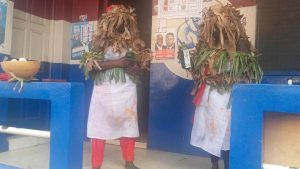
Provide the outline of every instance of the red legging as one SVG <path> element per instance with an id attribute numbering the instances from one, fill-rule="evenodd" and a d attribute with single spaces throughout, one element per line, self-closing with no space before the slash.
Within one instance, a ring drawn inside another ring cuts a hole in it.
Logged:
<path id="1" fill-rule="evenodd" d="M 92 138 L 94 139 L 91 140 L 92 152 L 92 157 L 91 161 L 93 169 L 96 168 L 100 168 L 102 165 L 103 160 L 104 156 L 105 140 Z M 120 143 L 122 151 L 123 159 L 126 161 L 132 162 L 134 159 L 134 152 L 135 142 L 135 138 L 129 138 L 124 137 L 120 138 Z"/>

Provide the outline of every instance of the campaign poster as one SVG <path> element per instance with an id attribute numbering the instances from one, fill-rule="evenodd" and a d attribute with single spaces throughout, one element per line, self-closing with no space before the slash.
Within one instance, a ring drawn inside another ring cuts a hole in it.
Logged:
<path id="1" fill-rule="evenodd" d="M 7 15 L 7 7 L 8 3 L 7 0 L 1 0 L 0 3 L 0 46 L 2 47 L 4 46 L 5 38 L 6 27 Z"/>
<path id="2" fill-rule="evenodd" d="M 175 59 L 176 55 L 177 48 L 175 43 L 176 37 L 175 31 L 168 30 L 165 32 L 160 32 L 155 34 L 155 41 L 154 45 L 155 53 L 155 59 L 159 60 L 168 59 Z"/>
<path id="3" fill-rule="evenodd" d="M 78 23 L 74 23 L 72 29 L 72 45 L 71 56 L 71 60 L 80 60 L 80 59 L 82 55 L 85 51 L 89 51 L 91 49 L 92 45 L 93 32 L 94 32 L 93 28 L 94 28 L 93 24 L 88 22 L 76 22 Z"/>

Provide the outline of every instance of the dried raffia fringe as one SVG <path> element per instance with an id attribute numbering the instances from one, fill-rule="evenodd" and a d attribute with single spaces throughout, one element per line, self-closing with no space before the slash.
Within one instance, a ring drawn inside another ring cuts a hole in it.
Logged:
<path id="1" fill-rule="evenodd" d="M 90 72 L 93 80 L 98 84 L 103 82 L 104 78 L 108 78 L 110 81 L 114 79 L 117 82 L 124 82 L 123 72 L 124 74 L 125 72 L 118 69 L 113 69 L 110 71 L 102 71 L 100 66 L 99 66 L 98 62 L 104 60 L 104 53 L 109 47 L 113 47 L 113 52 L 120 52 L 124 49 L 132 49 L 132 51 L 135 55 L 135 60 L 140 69 L 145 70 L 149 70 L 150 64 L 153 58 L 153 52 L 149 49 L 145 49 L 145 43 L 140 39 L 138 30 L 136 14 L 134 13 L 135 9 L 131 7 L 126 8 L 125 6 L 121 5 L 115 5 L 110 7 L 108 11 L 101 16 L 98 23 L 98 29 L 97 33 L 94 38 L 92 50 L 88 52 L 85 52 L 81 58 L 80 66 L 83 70 L 85 75 L 85 79 L 89 78 Z M 92 60 L 93 66 L 98 70 L 91 72 L 88 69 L 88 62 Z M 136 77 L 129 76 L 132 80 L 136 82 Z"/>
<path id="2" fill-rule="evenodd" d="M 94 39 L 93 50 L 98 51 L 103 51 L 109 47 L 114 46 L 116 51 L 121 51 L 121 49 L 127 49 L 131 48 L 135 51 L 139 51 L 145 47 L 145 43 L 141 40 L 139 36 L 139 32 L 137 22 L 136 14 L 134 13 L 135 9 L 131 7 L 126 8 L 124 5 L 114 6 L 114 8 L 109 12 L 105 13 L 100 17 L 98 25 L 98 32 Z"/>
<path id="3" fill-rule="evenodd" d="M 189 70 L 196 85 L 199 85 L 205 83 L 218 90 L 219 94 L 230 90 L 233 84 L 238 83 L 260 83 L 262 76 L 262 70 L 258 64 L 255 51 L 252 47 L 247 35 L 244 27 L 241 22 L 241 18 L 243 17 L 237 9 L 231 5 L 228 4 L 224 6 L 220 3 L 211 7 L 206 11 L 203 12 L 203 19 L 200 28 L 200 37 L 197 48 L 197 53 L 191 57 L 191 62 L 192 66 Z"/>

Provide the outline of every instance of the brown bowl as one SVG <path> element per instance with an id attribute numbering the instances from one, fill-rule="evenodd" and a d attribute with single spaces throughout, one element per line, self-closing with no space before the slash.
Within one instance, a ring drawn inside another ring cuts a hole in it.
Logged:
<path id="1" fill-rule="evenodd" d="M 1 61 L 1 66 L 4 71 L 4 72 L 9 73 L 11 72 L 16 76 L 20 78 L 26 79 L 33 78 L 39 70 L 40 66 L 40 62 L 38 61 L 3 61 L 2 63 Z"/>

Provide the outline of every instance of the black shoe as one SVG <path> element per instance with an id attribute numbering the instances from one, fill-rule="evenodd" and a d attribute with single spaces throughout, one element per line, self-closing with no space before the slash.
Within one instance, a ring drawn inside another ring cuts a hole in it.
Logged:
<path id="1" fill-rule="evenodd" d="M 125 165 L 125 169 L 139 169 L 139 168 L 135 166 L 133 162 L 130 162 L 126 161 Z"/>

